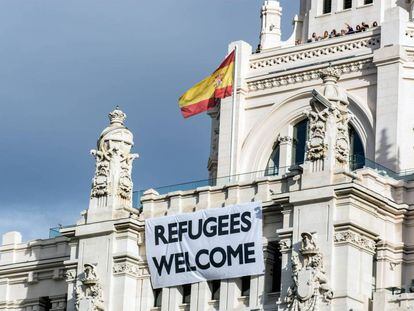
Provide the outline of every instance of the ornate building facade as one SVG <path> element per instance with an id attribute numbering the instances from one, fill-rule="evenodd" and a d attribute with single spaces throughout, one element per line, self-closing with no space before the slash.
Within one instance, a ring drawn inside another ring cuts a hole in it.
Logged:
<path id="1" fill-rule="evenodd" d="M 132 164 L 137 155 L 132 153 L 133 135 L 124 125 L 126 115 L 118 108 L 109 114 L 110 124 L 99 137 L 97 148 L 91 152 L 96 161 L 89 206 L 75 225 L 60 229 L 59 236 L 48 239 L 23 242 L 19 232 L 4 233 L 0 247 L 0 310 L 21 311 L 128 310 L 132 311 L 219 310 L 374 310 L 414 310 L 414 160 L 414 63 L 414 43 L 413 0 L 301 0 L 300 13 L 294 18 L 294 33 L 288 41 L 282 41 L 280 27 L 282 8 L 277 0 L 266 0 L 262 8 L 262 25 L 259 48 L 254 52 L 249 44 L 240 41 L 229 44 L 229 52 L 237 46 L 236 106 L 233 112 L 230 98 L 223 100 L 220 106 L 209 112 L 212 122 L 210 158 L 208 164 L 210 181 L 192 189 L 165 193 L 152 188 L 141 194 L 138 203 L 133 204 Z M 197 283 L 153 290 L 145 254 L 145 219 L 253 201 L 261 201 L 263 205 L 263 236 L 266 274 L 256 276 Z"/>

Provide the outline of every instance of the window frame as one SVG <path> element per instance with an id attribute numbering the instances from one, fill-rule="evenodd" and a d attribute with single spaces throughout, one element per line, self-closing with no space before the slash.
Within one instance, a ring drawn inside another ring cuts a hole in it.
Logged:
<path id="1" fill-rule="evenodd" d="M 343 0 L 343 10 L 347 10 L 352 9 L 353 5 L 353 0 Z"/>
<path id="2" fill-rule="evenodd" d="M 191 302 L 191 284 L 186 284 L 181 286 L 182 302 L 182 304 L 190 304 Z"/>
<path id="3" fill-rule="evenodd" d="M 332 13 L 332 0 L 322 0 L 322 14 L 328 14 Z"/>

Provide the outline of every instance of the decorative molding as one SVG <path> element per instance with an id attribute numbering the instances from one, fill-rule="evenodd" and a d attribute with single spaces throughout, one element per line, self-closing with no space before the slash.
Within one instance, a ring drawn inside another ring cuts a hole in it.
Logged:
<path id="1" fill-rule="evenodd" d="M 292 242 L 290 238 L 286 238 L 288 239 L 283 239 L 279 241 L 280 252 L 287 252 L 291 250 L 292 246 Z"/>
<path id="2" fill-rule="evenodd" d="M 345 244 L 347 243 L 352 244 L 358 247 L 366 250 L 370 252 L 375 252 L 376 250 L 376 245 L 375 241 L 360 234 L 356 232 L 349 230 L 345 230 L 347 231 L 343 231 L 335 232 L 334 237 L 334 242 L 337 244 Z"/>
<path id="3" fill-rule="evenodd" d="M 315 80 L 318 80 L 320 77 L 320 69 L 306 71 L 296 74 L 291 74 L 273 78 L 269 78 L 250 82 L 247 83 L 249 92 L 254 92 L 283 86 Z M 372 66 L 372 60 L 370 59 L 368 60 L 363 60 L 349 63 L 341 65 L 332 66 L 333 69 L 338 71 L 341 74 L 345 74 L 362 70 L 370 68 Z"/>
<path id="4" fill-rule="evenodd" d="M 279 136 L 278 138 L 278 142 L 284 144 L 291 144 L 293 142 L 293 138 L 289 136 Z"/>
<path id="5" fill-rule="evenodd" d="M 292 276 L 294 283 L 291 287 L 289 287 L 285 301 L 288 305 L 288 310 L 293 311 L 298 311 L 302 310 L 313 311 L 320 310 L 320 304 L 329 304 L 333 297 L 333 293 L 329 285 L 325 270 L 323 264 L 323 256 L 317 245 L 315 236 L 313 234 L 306 232 L 301 233 L 302 240 L 302 244 L 299 252 L 301 256 L 301 261 L 295 253 L 292 257 Z"/>
<path id="6" fill-rule="evenodd" d="M 117 262 L 119 263 L 115 263 L 113 267 L 113 274 L 116 275 L 121 275 L 125 274 L 137 277 L 141 276 L 141 271 L 138 265 L 127 262 Z"/>
<path id="7" fill-rule="evenodd" d="M 67 271 L 66 269 L 64 276 L 66 280 L 66 282 L 72 282 L 76 280 L 76 269 L 68 269 Z"/>
<path id="8" fill-rule="evenodd" d="M 337 44 L 322 46 L 282 55 L 271 56 L 264 59 L 254 60 L 250 62 L 250 69 L 255 70 L 287 64 L 291 64 L 298 61 L 310 61 L 319 58 L 344 52 L 348 52 L 364 48 L 378 49 L 380 46 L 380 36 L 376 35 L 346 42 L 341 42 Z"/>

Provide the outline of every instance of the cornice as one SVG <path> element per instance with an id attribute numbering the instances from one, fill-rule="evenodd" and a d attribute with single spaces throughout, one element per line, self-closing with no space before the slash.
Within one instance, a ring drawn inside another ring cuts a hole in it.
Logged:
<path id="1" fill-rule="evenodd" d="M 254 70 L 267 69 L 273 67 L 286 65 L 302 61 L 306 61 L 310 63 L 314 62 L 318 59 L 331 55 L 336 56 L 337 53 L 350 52 L 364 48 L 368 48 L 372 50 L 380 48 L 380 36 L 372 33 L 369 35 L 364 35 L 364 37 L 356 36 L 347 36 L 336 39 L 332 39 L 318 42 L 316 45 L 312 44 L 305 44 L 295 47 L 295 50 L 291 51 L 288 50 L 284 51 L 282 50 L 278 52 L 285 52 L 284 54 L 280 53 L 260 56 L 256 59 L 253 58 L 250 62 L 250 70 Z"/>
<path id="2" fill-rule="evenodd" d="M 318 69 L 307 70 L 297 73 L 287 74 L 275 77 L 264 78 L 252 81 L 248 81 L 247 84 L 249 89 L 249 93 L 259 92 L 267 89 L 271 89 L 295 84 L 300 83 L 307 82 L 320 79 L 320 68 L 316 68 Z M 375 68 L 372 62 L 372 58 L 367 59 L 354 61 L 345 64 L 335 65 L 331 67 L 336 70 L 342 74 L 347 74 L 360 71 L 366 69 Z"/>

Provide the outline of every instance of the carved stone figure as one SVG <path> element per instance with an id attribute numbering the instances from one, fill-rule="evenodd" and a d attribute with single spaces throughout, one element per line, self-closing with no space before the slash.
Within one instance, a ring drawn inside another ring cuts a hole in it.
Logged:
<path id="1" fill-rule="evenodd" d="M 287 294 L 286 301 L 288 304 L 288 310 L 295 311 L 309 311 L 318 310 L 319 305 L 322 303 L 329 303 L 333 297 L 333 293 L 329 285 L 323 265 L 323 256 L 317 247 L 315 237 L 310 233 L 304 232 L 302 235 L 302 246 L 299 251 L 302 258 L 302 262 L 295 253 L 292 257 L 292 272 L 293 286 L 289 287 Z"/>
<path id="2" fill-rule="evenodd" d="M 92 150 L 91 154 L 95 156 L 96 160 L 96 169 L 92 184 L 91 197 L 97 198 L 109 195 L 118 196 L 123 199 L 132 202 L 132 195 L 133 185 L 131 177 L 132 167 L 133 160 L 139 156 L 135 154 L 131 154 L 131 149 L 133 145 L 133 135 L 124 125 L 126 115 L 118 107 L 109 114 L 110 124 L 102 133 L 97 145 L 97 150 Z"/>
<path id="3" fill-rule="evenodd" d="M 325 158 L 328 147 L 325 139 L 326 131 L 326 125 L 327 119 L 329 115 L 329 108 L 322 105 L 316 100 L 312 100 L 310 104 L 312 109 L 306 113 L 309 120 L 309 138 L 307 142 L 307 156 L 308 160 L 313 161 Z"/>
<path id="4" fill-rule="evenodd" d="M 320 76 L 323 80 L 324 84 L 320 92 L 314 91 L 314 98 L 310 101 L 311 110 L 307 113 L 309 120 L 309 137 L 307 143 L 307 161 L 313 161 L 322 160 L 327 156 L 329 147 L 334 150 L 335 158 L 338 164 L 343 165 L 347 165 L 349 160 L 350 147 L 348 126 L 350 118 L 348 109 L 349 103 L 347 97 L 346 92 L 337 85 L 340 75 L 340 71 L 329 67 L 320 72 Z M 333 141 L 327 139 L 327 134 L 328 126 L 331 136 L 335 137 Z"/>
<path id="5" fill-rule="evenodd" d="M 83 311 L 104 311 L 102 293 L 102 288 L 96 273 L 95 266 L 91 264 L 85 264 L 83 274 L 80 278 L 75 290 L 76 300 L 76 310 Z"/>

